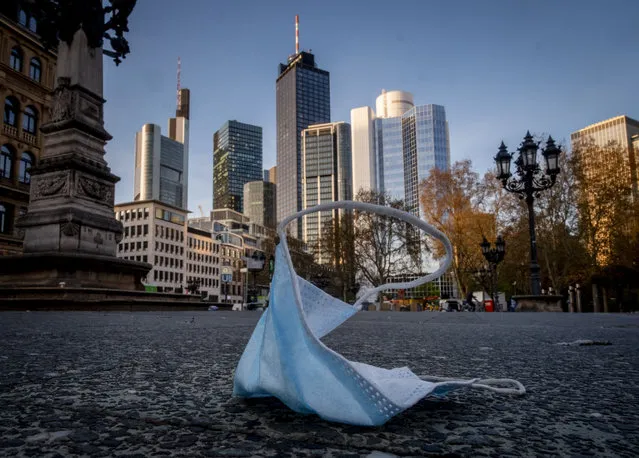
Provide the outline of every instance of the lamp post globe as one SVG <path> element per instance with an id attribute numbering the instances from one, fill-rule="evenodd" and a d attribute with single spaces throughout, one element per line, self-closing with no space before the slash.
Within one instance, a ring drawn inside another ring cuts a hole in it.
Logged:
<path id="1" fill-rule="evenodd" d="M 508 153 L 507 148 L 503 141 L 502 142 L 499 148 L 497 156 L 494 158 L 496 162 L 498 174 L 497 178 L 501 180 L 508 179 L 511 175 L 510 171 L 511 165 L 512 155 Z"/>

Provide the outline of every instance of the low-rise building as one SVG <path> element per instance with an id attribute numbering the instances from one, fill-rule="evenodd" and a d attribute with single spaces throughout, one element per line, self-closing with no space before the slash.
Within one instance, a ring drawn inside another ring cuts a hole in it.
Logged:
<path id="1" fill-rule="evenodd" d="M 143 280 L 144 284 L 159 292 L 183 292 L 186 285 L 185 273 L 186 239 L 186 221 L 187 211 L 158 201 L 148 200 L 117 204 L 114 208 L 116 219 L 120 221 L 124 227 L 123 237 L 118 246 L 117 256 L 124 259 L 147 262 L 152 264 L 153 268 Z"/>

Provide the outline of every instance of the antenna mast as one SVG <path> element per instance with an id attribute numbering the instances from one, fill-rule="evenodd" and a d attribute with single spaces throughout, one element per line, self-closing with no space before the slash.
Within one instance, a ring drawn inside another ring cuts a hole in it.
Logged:
<path id="1" fill-rule="evenodd" d="M 295 18 L 295 31 L 296 35 L 295 38 L 296 50 L 296 54 L 299 54 L 299 15 L 296 15 Z"/>
<path id="2" fill-rule="evenodd" d="M 179 110 L 181 106 L 181 91 L 180 93 L 181 87 L 181 60 L 179 56 L 178 55 L 177 66 L 177 109 Z"/>

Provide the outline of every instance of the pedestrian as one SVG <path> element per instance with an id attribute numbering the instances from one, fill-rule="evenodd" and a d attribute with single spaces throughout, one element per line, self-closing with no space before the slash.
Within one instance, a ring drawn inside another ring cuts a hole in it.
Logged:
<path id="1" fill-rule="evenodd" d="M 475 310 L 476 303 L 474 302 L 477 300 L 474 296 L 472 292 L 469 292 L 467 296 L 466 301 L 470 309 L 470 310 L 474 312 Z"/>

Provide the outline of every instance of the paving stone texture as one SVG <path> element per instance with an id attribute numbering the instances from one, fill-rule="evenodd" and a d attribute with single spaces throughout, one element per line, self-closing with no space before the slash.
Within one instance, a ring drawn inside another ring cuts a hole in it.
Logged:
<path id="1" fill-rule="evenodd" d="M 0 455 L 13 457 L 132 456 L 293 456 L 370 457 L 411 456 L 588 457 L 639 457 L 639 315 L 590 315 L 503 313 L 359 313 L 324 339 L 327 344 L 348 358 L 384 367 L 410 366 L 416 374 L 462 377 L 510 377 L 520 380 L 529 391 L 522 397 L 471 390 L 458 391 L 441 400 L 425 400 L 381 427 L 367 428 L 328 423 L 315 416 L 297 415 L 275 399 L 248 401 L 231 398 L 233 370 L 261 312 L 159 312 L 131 313 L 63 312 L 0 312 Z M 579 340 L 606 341 L 611 345 L 558 345 Z"/>

